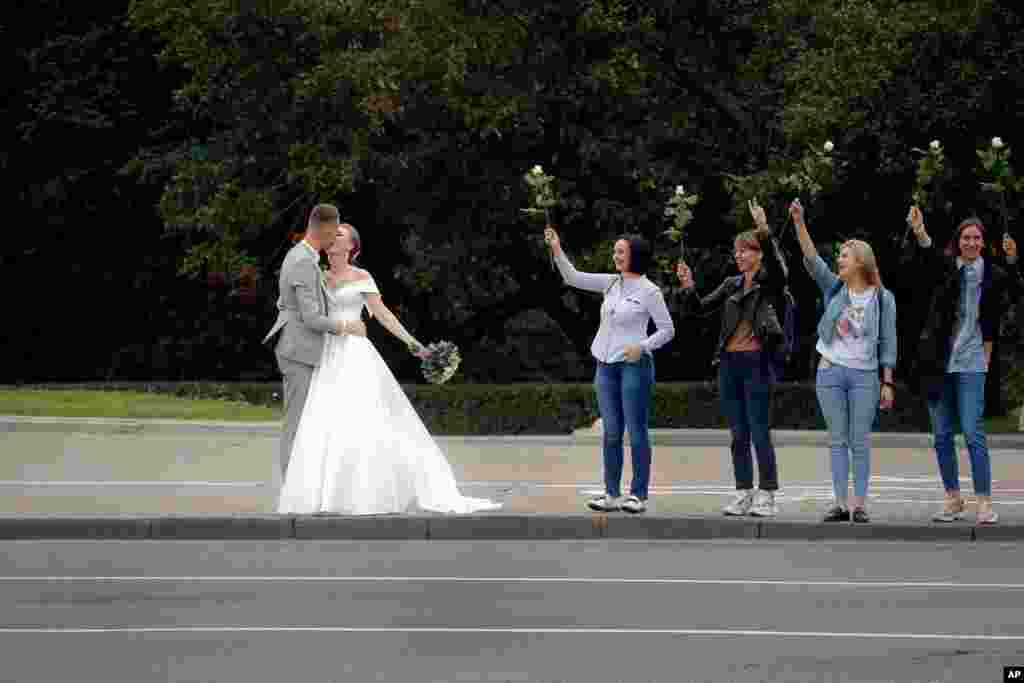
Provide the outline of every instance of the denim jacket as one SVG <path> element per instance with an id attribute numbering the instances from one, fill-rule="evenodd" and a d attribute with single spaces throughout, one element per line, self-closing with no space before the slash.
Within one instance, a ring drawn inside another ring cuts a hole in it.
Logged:
<path id="1" fill-rule="evenodd" d="M 832 293 L 840 281 L 819 255 L 813 260 L 804 259 L 804 264 L 822 292 L 825 309 L 817 328 L 819 338 L 826 344 L 831 343 L 837 322 L 844 309 L 851 303 L 848 288 L 844 283 L 833 297 Z M 890 291 L 882 287 L 879 293 L 883 320 L 878 320 L 878 307 L 870 307 L 865 312 L 865 331 L 869 340 L 874 343 L 877 350 L 880 367 L 895 368 L 897 361 L 897 334 L 895 298 Z"/>

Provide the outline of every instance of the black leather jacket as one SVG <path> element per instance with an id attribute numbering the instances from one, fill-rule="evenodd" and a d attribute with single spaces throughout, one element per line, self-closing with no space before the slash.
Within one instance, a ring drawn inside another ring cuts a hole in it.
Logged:
<path id="1" fill-rule="evenodd" d="M 716 289 L 703 298 L 696 293 L 696 288 L 689 290 L 678 290 L 678 307 L 683 316 L 710 312 L 721 305 L 722 309 L 720 335 L 712 363 L 717 364 L 728 341 L 736 331 L 741 321 L 748 321 L 765 351 L 772 351 L 783 339 L 781 320 L 784 302 L 783 293 L 787 280 L 787 270 L 775 239 L 762 238 L 761 242 L 763 257 L 762 266 L 754 277 L 751 288 L 744 292 L 741 277 L 733 276 L 726 278 Z"/>

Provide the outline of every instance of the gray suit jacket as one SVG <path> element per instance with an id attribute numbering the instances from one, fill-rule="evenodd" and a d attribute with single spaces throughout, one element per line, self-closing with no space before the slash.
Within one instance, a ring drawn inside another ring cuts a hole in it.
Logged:
<path id="1" fill-rule="evenodd" d="M 323 346 L 324 335 L 333 329 L 334 325 L 326 315 L 327 309 L 321 283 L 321 273 L 318 259 L 307 244 L 300 242 L 290 249 L 283 262 L 279 278 L 278 318 L 262 342 L 267 344 L 276 334 L 280 333 L 275 350 L 280 357 L 313 366 L 318 365 Z"/>

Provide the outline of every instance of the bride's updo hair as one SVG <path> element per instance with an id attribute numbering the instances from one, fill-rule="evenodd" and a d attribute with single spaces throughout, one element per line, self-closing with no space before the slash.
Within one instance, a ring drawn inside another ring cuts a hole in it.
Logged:
<path id="1" fill-rule="evenodd" d="M 348 260 L 349 264 L 354 264 L 361 251 L 361 238 L 357 229 L 352 225 L 348 223 L 342 223 L 339 227 L 347 230 L 350 235 L 352 243 L 352 249 L 349 255 Z"/>

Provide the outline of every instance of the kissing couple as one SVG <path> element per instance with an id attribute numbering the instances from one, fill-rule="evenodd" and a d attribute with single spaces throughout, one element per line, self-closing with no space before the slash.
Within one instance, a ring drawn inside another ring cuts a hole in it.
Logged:
<path id="1" fill-rule="evenodd" d="M 330 204 L 319 204 L 311 210 L 303 238 L 286 253 L 279 275 L 278 317 L 263 343 L 273 345 L 283 382 L 284 420 L 279 461 L 284 479 L 276 507 L 279 514 L 334 513 L 352 515 L 401 513 L 417 509 L 447 513 L 467 513 L 500 507 L 499 503 L 460 495 L 450 464 L 424 425 L 384 360 L 367 337 L 362 315 L 364 309 L 417 356 L 425 358 L 426 350 L 404 327 L 384 303 L 371 273 L 355 264 L 361 250 L 361 237 L 354 226 L 341 222 L 338 208 Z M 320 271 L 320 251 L 326 252 L 330 270 Z"/>

